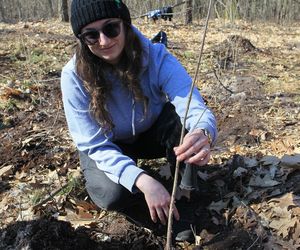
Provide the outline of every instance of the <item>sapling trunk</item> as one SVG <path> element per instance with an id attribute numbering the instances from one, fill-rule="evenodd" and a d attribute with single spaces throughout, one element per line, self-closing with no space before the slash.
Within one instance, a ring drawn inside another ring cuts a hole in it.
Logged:
<path id="1" fill-rule="evenodd" d="M 199 54 L 198 62 L 196 70 L 191 87 L 188 98 L 187 105 L 183 122 L 182 127 L 179 145 L 181 145 L 182 144 L 185 132 L 185 128 L 187 116 L 192 97 L 193 90 L 195 86 L 195 84 L 198 74 L 202 57 L 205 40 L 208 27 L 208 23 L 210 15 L 212 3 L 212 0 L 210 0 L 206 20 L 201 46 Z M 167 239 L 165 250 L 171 250 L 172 248 L 172 233 L 173 217 L 173 213 L 175 198 L 177 186 L 179 169 L 179 162 L 177 159 L 175 169 L 173 186 L 172 191 L 168 218 Z M 204 109 L 203 114 L 205 111 Z M 202 117 L 203 113 L 201 116 Z"/>

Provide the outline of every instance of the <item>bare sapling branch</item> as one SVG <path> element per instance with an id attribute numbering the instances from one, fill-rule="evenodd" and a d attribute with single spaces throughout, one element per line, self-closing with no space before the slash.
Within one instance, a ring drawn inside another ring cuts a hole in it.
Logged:
<path id="1" fill-rule="evenodd" d="M 188 98 L 187 102 L 187 106 L 185 111 L 185 115 L 183 121 L 180 139 L 179 145 L 181 145 L 182 144 L 185 132 L 186 121 L 192 97 L 193 92 L 199 71 L 200 66 L 203 53 L 203 51 L 208 25 L 211 9 L 212 4 L 212 0 L 210 0 L 206 20 L 200 51 L 196 70 L 191 87 Z M 165 250 L 171 250 L 172 248 L 172 235 L 173 215 L 174 205 L 176 193 L 178 179 L 179 169 L 179 163 L 180 163 L 177 159 L 175 169 L 173 186 L 168 217 L 167 239 Z M 205 111 L 204 109 L 203 114 Z M 201 116 L 202 117 L 203 113 Z"/>

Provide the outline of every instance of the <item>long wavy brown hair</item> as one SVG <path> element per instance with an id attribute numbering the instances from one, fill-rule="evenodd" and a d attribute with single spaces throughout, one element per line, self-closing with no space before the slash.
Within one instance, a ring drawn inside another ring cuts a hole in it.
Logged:
<path id="1" fill-rule="evenodd" d="M 148 98 L 143 94 L 139 79 L 142 63 L 142 47 L 139 39 L 132 29 L 131 25 L 127 24 L 123 21 L 125 34 L 125 44 L 121 59 L 117 66 L 113 66 L 107 63 L 92 53 L 87 45 L 80 41 L 78 43 L 76 47 L 76 69 L 77 73 L 83 81 L 84 85 L 90 96 L 90 110 L 91 114 L 104 130 L 106 132 L 111 131 L 115 126 L 109 113 L 106 105 L 111 89 L 111 85 L 105 76 L 107 72 L 111 71 L 117 74 L 125 87 L 132 92 L 134 100 L 137 102 L 142 102 L 144 106 L 144 116 L 146 113 L 148 102 Z"/>

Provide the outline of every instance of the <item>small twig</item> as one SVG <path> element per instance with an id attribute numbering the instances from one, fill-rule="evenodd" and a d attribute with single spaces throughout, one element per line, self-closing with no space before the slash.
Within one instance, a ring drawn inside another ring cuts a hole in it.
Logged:
<path id="1" fill-rule="evenodd" d="M 221 4 L 221 6 L 222 4 L 225 9 L 226 7 L 226 6 L 222 1 L 218 0 L 216 1 Z"/>
<path id="2" fill-rule="evenodd" d="M 61 110 L 57 110 L 57 112 L 53 123 L 51 127 L 52 128 L 54 128 L 55 123 L 56 124 L 58 117 L 60 113 L 59 111 Z"/>
<path id="3" fill-rule="evenodd" d="M 48 78 L 50 79 L 38 80 L 35 81 L 39 82 L 48 82 L 53 81 L 60 80 L 60 78 Z"/>
<path id="4" fill-rule="evenodd" d="M 53 199 L 54 197 L 55 196 L 68 186 L 69 185 L 68 183 L 64 185 L 58 189 L 51 193 L 49 193 L 49 196 L 43 200 L 39 202 L 39 203 L 34 206 L 33 205 L 33 210 L 36 210 L 37 209 L 47 202 Z"/>
<path id="5" fill-rule="evenodd" d="M 56 202 L 54 198 L 54 196 L 52 196 L 50 189 L 49 185 L 48 187 L 47 185 L 46 189 L 49 196 L 50 198 L 51 196 L 51 199 L 53 202 L 56 209 L 56 213 L 57 211 L 58 213 L 59 209 Z"/>
<path id="6" fill-rule="evenodd" d="M 173 8 L 186 3 L 184 2 L 186 1 L 182 1 L 182 2 L 175 4 L 171 6 Z"/>
<path id="7" fill-rule="evenodd" d="M 247 250 L 249 250 L 255 245 L 258 240 L 259 240 L 260 236 L 257 236 L 256 240 L 251 244 L 252 245 L 248 247 Z"/>
<path id="8" fill-rule="evenodd" d="M 239 200 L 242 205 L 249 210 L 252 215 L 254 216 L 257 221 L 259 225 L 262 229 L 266 226 L 263 225 L 266 225 L 266 222 L 261 222 L 263 221 L 256 212 L 255 210 L 246 204 L 243 202 L 245 201 Z M 247 250 L 250 250 L 256 243 L 261 237 L 261 235 L 257 235 L 257 237 L 255 241 L 251 244 L 252 245 L 248 247 Z"/>
<path id="9" fill-rule="evenodd" d="M 19 205 L 20 213 L 19 211 L 21 221 L 23 221 L 23 217 L 22 208 L 22 197 L 20 194 Z"/>
<path id="10" fill-rule="evenodd" d="M 210 15 L 212 0 L 210 0 L 209 5 L 206 21 L 203 35 L 202 40 L 201 48 L 200 50 L 198 62 L 195 74 L 193 81 L 188 98 L 186 110 L 183 122 L 180 140 L 179 146 L 180 145 L 182 144 L 185 132 L 185 126 L 188 112 L 192 97 L 192 95 L 195 84 L 198 74 L 202 57 L 205 40 L 208 27 L 208 23 Z M 172 233 L 173 215 L 174 205 L 176 193 L 178 179 L 179 167 L 179 162 L 177 159 L 176 164 L 174 178 L 173 186 L 170 204 L 168 219 L 167 235 L 166 250 L 171 250 L 172 240 Z"/>
<path id="11" fill-rule="evenodd" d="M 57 176 L 57 178 L 59 182 L 60 187 L 62 188 L 63 187 L 61 178 L 57 169 L 56 167 L 55 169 Z M 66 162 L 64 166 L 67 164 Z"/>
<path id="12" fill-rule="evenodd" d="M 195 130 L 197 126 L 197 123 L 198 125 L 201 120 L 204 114 L 208 108 L 206 107 L 201 114 L 193 128 L 189 131 L 190 133 L 193 132 L 194 128 Z"/>
<path id="13" fill-rule="evenodd" d="M 195 240 L 195 244 L 196 246 L 200 246 L 201 244 L 202 239 L 201 239 L 200 235 L 198 238 L 196 232 L 196 227 L 193 227 L 192 223 L 190 226 L 190 227 L 194 236 Z"/>
<path id="14" fill-rule="evenodd" d="M 221 4 L 224 8 L 224 9 L 228 16 L 230 16 L 228 10 L 227 6 L 225 6 L 227 5 L 222 2 L 223 1 L 217 0 L 217 3 Z"/>
<path id="15" fill-rule="evenodd" d="M 215 69 L 213 69 L 213 72 L 217 80 L 222 87 L 227 91 L 232 94 L 234 94 L 234 92 L 225 86 L 220 80 L 217 74 L 216 73 Z"/>
<path id="16" fill-rule="evenodd" d="M 11 79 L 11 78 L 2 74 L 0 74 L 0 76 L 7 79 Z"/>

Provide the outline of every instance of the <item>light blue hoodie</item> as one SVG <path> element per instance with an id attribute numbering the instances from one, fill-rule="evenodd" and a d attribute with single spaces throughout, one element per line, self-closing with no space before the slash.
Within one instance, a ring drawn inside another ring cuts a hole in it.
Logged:
<path id="1" fill-rule="evenodd" d="M 127 156 L 122 154 L 120 148 L 113 142 L 117 140 L 127 142 L 133 141 L 138 135 L 151 127 L 158 117 L 165 103 L 169 101 L 175 106 L 176 111 L 183 121 L 192 80 L 178 60 L 167 51 L 164 45 L 160 44 L 153 44 L 134 27 L 134 30 L 142 42 L 143 51 L 141 81 L 141 85 L 143 92 L 149 99 L 149 105 L 146 118 L 143 114 L 143 105 L 140 103 L 135 103 L 131 93 L 123 87 L 119 80 L 113 75 L 109 75 L 112 86 L 112 91 L 107 102 L 107 106 L 113 122 L 115 126 L 112 132 L 104 134 L 103 130 L 90 114 L 89 107 L 90 98 L 75 70 L 75 56 L 63 67 L 61 78 L 61 86 L 65 113 L 70 133 L 79 151 L 86 153 L 92 159 L 96 162 L 98 168 L 104 171 L 111 180 L 122 185 L 133 193 L 135 181 L 138 176 L 143 170 L 137 167 L 134 161 Z M 198 90 L 195 87 L 185 127 L 189 130 L 196 128 L 200 128 L 207 129 L 215 142 L 217 134 L 216 123 L 215 118 L 211 111 L 207 109 Z M 204 113 L 200 121 L 198 121 L 203 112 Z"/>

